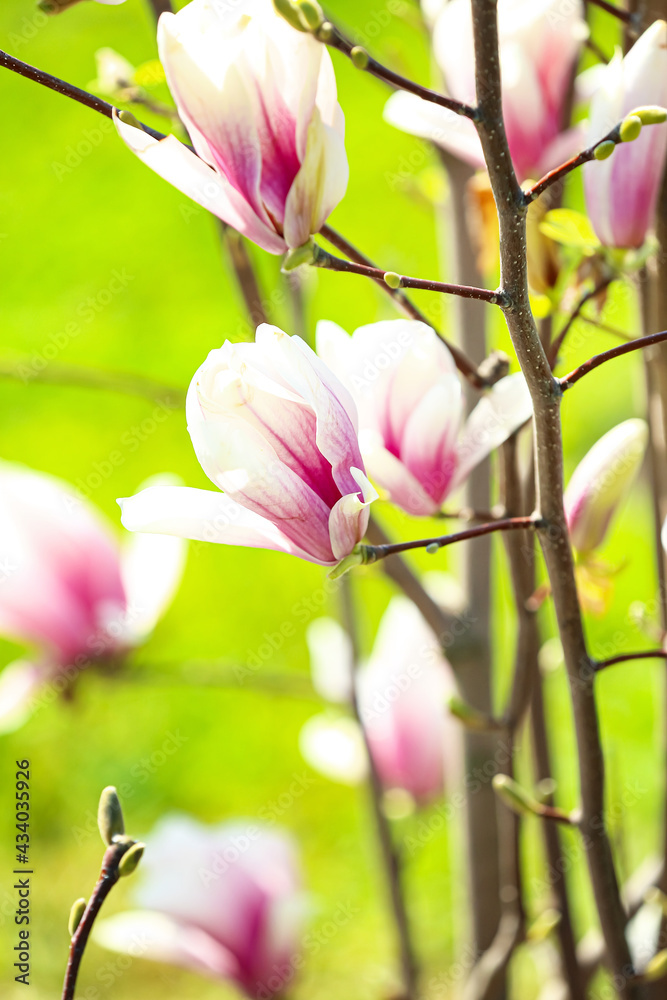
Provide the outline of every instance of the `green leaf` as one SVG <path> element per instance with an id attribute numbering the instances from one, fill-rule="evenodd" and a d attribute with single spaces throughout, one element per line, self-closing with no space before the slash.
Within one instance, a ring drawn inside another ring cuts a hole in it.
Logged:
<path id="1" fill-rule="evenodd" d="M 563 245 L 579 249 L 587 256 L 593 255 L 601 245 L 594 231 L 590 220 L 583 214 L 574 210 L 565 208 L 559 208 L 548 211 L 540 224 L 540 231 L 546 236 Z"/>

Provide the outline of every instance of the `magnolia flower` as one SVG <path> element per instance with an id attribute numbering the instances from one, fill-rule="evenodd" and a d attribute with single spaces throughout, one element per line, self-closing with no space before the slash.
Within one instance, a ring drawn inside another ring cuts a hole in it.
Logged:
<path id="1" fill-rule="evenodd" d="M 561 0 L 499 0 L 498 8 L 503 108 L 509 146 L 519 180 L 539 176 L 572 154 L 579 142 L 578 129 L 563 133 L 563 117 L 576 59 L 587 30 L 578 3 L 563 4 Z M 475 167 L 484 167 L 482 149 L 473 125 L 469 120 L 405 92 L 398 92 L 389 99 L 385 109 L 385 120 L 402 130 L 429 139 Z M 445 79 L 449 95 L 464 103 L 475 104 L 474 53 L 472 26 L 471 0 L 449 0 L 436 17 L 433 38 L 434 54 Z"/>
<path id="2" fill-rule="evenodd" d="M 139 887 L 134 898 L 141 909 L 120 914 L 95 924 L 94 937 L 103 947 L 181 966 L 234 982 L 251 998 L 267 998 L 284 990 L 301 960 L 296 954 L 306 905 L 297 861 L 296 846 L 288 834 L 263 825 L 236 821 L 208 827 L 186 815 L 173 814 L 164 817 L 145 839 L 146 849 L 138 874 Z"/>
<path id="3" fill-rule="evenodd" d="M 645 127 L 638 139 L 618 146 L 607 160 L 587 163 L 584 168 L 584 176 L 587 210 L 599 239 L 607 246 L 623 248 L 637 248 L 643 244 L 655 214 L 657 199 L 663 176 L 667 149 L 667 124 Z M 593 95 L 589 123 L 589 142 L 599 140 L 620 120 L 636 107 L 648 105 L 667 105 L 667 22 L 660 20 L 654 22 L 635 43 L 624 58 L 619 51 L 604 69 L 599 90 Z"/>
<path id="4" fill-rule="evenodd" d="M 564 496 L 566 518 L 573 546 L 582 554 L 590 553 L 602 544 L 614 514 L 633 482 L 642 463 L 648 437 L 648 427 L 644 420 L 634 418 L 625 421 L 615 427 L 598 440 L 578 465 L 571 478 Z"/>
<path id="5" fill-rule="evenodd" d="M 446 783 L 456 774 L 460 761 L 459 726 L 447 710 L 446 700 L 456 692 L 450 665 L 444 657 L 436 637 L 412 602 L 402 597 L 394 597 L 381 621 L 371 658 L 361 665 L 356 677 L 356 689 L 360 715 L 374 763 L 385 791 L 402 789 L 421 805 L 442 794 Z M 312 766 L 334 780 L 352 784 L 362 780 L 367 770 L 367 758 L 361 730 L 350 718 L 329 713 L 311 718 L 305 725 L 300 736 L 300 747 L 305 758 Z M 350 703 L 352 690 L 352 654 L 347 636 L 336 622 L 330 619 L 318 619 L 307 631 L 314 685 L 322 696 L 332 702 Z"/>
<path id="6" fill-rule="evenodd" d="M 62 480 L 18 466 L 0 462 L 0 634 L 35 648 L 34 659 L 9 664 L 0 675 L 0 731 L 15 728 L 23 722 L 40 690 L 51 685 L 55 691 L 62 690 L 89 664 L 118 656 L 145 639 L 172 598 L 181 576 L 185 552 L 180 540 L 136 538 L 121 552 L 112 532 L 94 508 Z"/>
<path id="7" fill-rule="evenodd" d="M 351 338 L 339 326 L 327 321 L 317 324 L 317 352 L 349 388 L 359 406 L 361 447 L 369 474 L 387 493 L 390 499 L 410 514 L 431 515 L 439 511 L 446 497 L 464 481 L 472 469 L 532 416 L 532 405 L 525 381 L 520 372 L 501 379 L 477 405 L 464 424 L 463 388 L 450 352 L 430 327 L 415 321 L 399 320 L 374 323 L 357 329 Z"/>
<path id="8" fill-rule="evenodd" d="M 191 381 L 186 404 L 188 428 L 200 465 L 220 492 L 183 488 L 153 488 L 121 502 L 123 524 L 131 530 L 178 535 L 193 539 L 285 551 L 321 565 L 334 565 L 350 553 L 365 533 L 369 516 L 368 505 L 377 495 L 366 478 L 358 444 L 356 409 L 353 400 L 334 375 L 298 336 L 290 337 L 278 329 L 265 324 L 258 327 L 255 344 L 226 344 L 211 353 Z"/>
<path id="9" fill-rule="evenodd" d="M 301 245 L 320 229 L 345 192 L 349 172 L 344 146 L 344 118 L 337 100 L 333 66 L 326 48 L 307 32 L 294 31 L 274 10 L 270 0 L 241 0 L 228 4 L 213 0 L 194 0 L 176 14 L 162 14 L 158 30 L 158 51 L 180 116 L 188 130 L 196 153 L 171 136 L 159 142 L 140 129 L 117 119 L 118 130 L 129 147 L 160 176 L 270 253 L 278 254 Z"/>

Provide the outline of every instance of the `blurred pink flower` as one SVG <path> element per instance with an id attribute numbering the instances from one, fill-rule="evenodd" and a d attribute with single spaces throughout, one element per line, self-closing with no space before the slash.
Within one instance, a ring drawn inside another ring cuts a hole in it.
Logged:
<path id="1" fill-rule="evenodd" d="M 99 943 L 114 950 L 183 966 L 209 975 L 234 981 L 249 997 L 261 999 L 282 993 L 303 961 L 297 953 L 306 906 L 294 842 L 287 833 L 257 824 L 236 821 L 208 827 L 185 815 L 172 814 L 163 818 L 146 840 L 146 850 L 137 875 L 140 884 L 135 897 L 141 909 L 120 914 L 97 923 L 93 935 Z"/>
<path id="2" fill-rule="evenodd" d="M 182 544 L 168 539 L 157 545 L 134 539 L 122 553 L 109 528 L 91 504 L 79 497 L 69 485 L 51 476 L 7 463 L 0 463 L 0 634 L 36 648 L 35 661 L 10 663 L 0 675 L 0 730 L 13 728 L 25 718 L 30 702 L 42 686 L 62 676 L 65 682 L 71 668 L 80 669 L 95 661 L 120 655 L 145 638 L 170 600 L 182 573 L 184 550 Z"/>
<path id="3" fill-rule="evenodd" d="M 344 117 L 337 101 L 335 77 L 328 50 L 309 33 L 294 30 L 275 12 L 271 0 L 240 0 L 230 5 L 210 0 L 193 0 L 176 14 L 162 14 L 158 30 L 158 49 L 178 111 L 191 136 L 196 154 L 173 137 L 158 141 L 136 127 L 117 120 L 118 131 L 131 149 L 152 169 L 184 193 L 269 252 L 277 254 L 305 243 L 323 224 L 345 193 L 349 173 L 344 144 Z"/>
<path id="4" fill-rule="evenodd" d="M 291 337 L 266 323 L 258 328 L 255 344 L 226 344 L 211 352 L 190 383 L 186 407 L 188 427 L 195 451 L 205 473 L 222 493 L 188 488 L 156 488 L 119 501 L 123 511 L 123 524 L 132 531 L 166 533 L 199 540 L 280 550 L 323 565 L 333 565 L 349 554 L 365 533 L 369 516 L 368 505 L 377 495 L 366 478 L 358 445 L 356 409 L 351 397 L 328 368 L 298 336 Z"/>
<path id="5" fill-rule="evenodd" d="M 563 117 L 576 59 L 587 30 L 579 3 L 562 4 L 562 0 L 499 0 L 498 8 L 503 108 L 510 151 L 520 181 L 540 176 L 574 153 L 580 141 L 578 129 L 563 131 Z M 429 139 L 475 167 L 484 168 L 482 150 L 473 125 L 469 120 L 404 92 L 398 92 L 389 99 L 385 109 L 386 121 L 405 131 Z M 475 104 L 474 53 L 470 0 L 449 0 L 435 17 L 433 40 L 434 54 L 445 79 L 448 94 L 459 101 Z"/>
<path id="6" fill-rule="evenodd" d="M 589 553 L 602 544 L 616 510 L 631 486 L 642 464 L 648 437 L 648 427 L 643 419 L 633 418 L 619 424 L 600 438 L 584 457 L 574 471 L 567 487 L 564 499 L 566 516 L 573 546 L 582 554 Z"/>
<path id="7" fill-rule="evenodd" d="M 359 711 L 376 768 L 385 791 L 404 789 L 420 806 L 443 794 L 446 785 L 455 778 L 460 766 L 460 727 L 446 709 L 447 698 L 455 694 L 455 685 L 450 665 L 443 655 L 436 637 L 412 602 L 402 597 L 392 599 L 381 621 L 371 656 L 359 669 L 356 683 Z M 367 770 L 366 754 L 361 733 L 350 718 L 329 713 L 309 719 L 301 733 L 300 744 L 303 755 L 312 766 L 332 779 L 352 784 L 362 780 Z M 314 685 L 322 696 L 333 702 L 349 703 L 352 683 L 352 656 L 347 636 L 338 624 L 330 619 L 319 619 L 310 626 L 307 634 Z"/>
<path id="8" fill-rule="evenodd" d="M 642 246 L 653 223 L 658 195 L 664 172 L 667 149 L 667 123 L 645 127 L 637 140 L 619 145 L 607 160 L 585 163 L 584 175 L 587 210 L 599 239 L 608 247 L 637 248 Z M 590 112 L 588 142 L 599 140 L 626 115 L 635 108 L 648 105 L 667 106 L 667 22 L 660 20 L 654 22 L 635 43 L 624 58 L 619 51 L 602 71 L 599 88 L 593 96 Z"/>
<path id="9" fill-rule="evenodd" d="M 399 320 L 379 322 L 358 328 L 350 338 L 339 326 L 324 320 L 317 327 L 317 352 L 351 391 L 359 409 L 361 450 L 371 479 L 388 493 L 390 499 L 412 515 L 431 515 L 439 511 L 446 497 L 464 482 L 472 469 L 532 416 L 532 405 L 525 381 L 520 372 L 500 380 L 478 404 L 466 421 L 462 385 L 450 352 L 430 327 L 415 321 Z"/>

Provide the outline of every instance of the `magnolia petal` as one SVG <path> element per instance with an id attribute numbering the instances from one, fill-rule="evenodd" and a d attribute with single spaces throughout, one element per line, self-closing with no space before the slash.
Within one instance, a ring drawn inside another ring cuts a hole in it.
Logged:
<path id="1" fill-rule="evenodd" d="M 429 496 L 439 505 L 443 503 L 455 473 L 457 460 L 456 444 L 459 432 L 463 405 L 461 381 L 456 374 L 440 377 L 439 382 L 427 391 L 407 421 L 401 443 L 401 452 L 407 467 Z"/>
<path id="2" fill-rule="evenodd" d="M 270 253 L 279 254 L 285 252 L 286 243 L 276 232 L 257 217 L 243 197 L 217 172 L 173 136 L 158 141 L 140 129 L 125 123 L 114 114 L 115 124 L 120 136 L 129 148 L 156 173 L 198 204 L 218 217 Z"/>
<path id="3" fill-rule="evenodd" d="M 518 372 L 502 379 L 494 385 L 488 394 L 482 398 L 468 418 L 458 446 L 458 465 L 452 488 L 459 485 L 465 480 L 472 469 L 532 417 L 533 410 L 531 397 L 523 374 Z"/>
<path id="4" fill-rule="evenodd" d="M 35 694 L 47 680 L 48 672 L 45 668 L 31 662 L 19 660 L 7 665 L 0 674 L 0 733 L 11 732 L 19 728 L 25 723 L 32 713 L 31 703 Z"/>
<path id="5" fill-rule="evenodd" d="M 182 923 L 162 913 L 149 910 L 138 910 L 118 914 L 95 923 L 93 938 L 98 944 L 111 950 L 129 955 L 182 966 L 217 977 L 236 980 L 238 976 L 238 963 L 232 954 L 209 934 L 193 925 Z"/>
<path id="6" fill-rule="evenodd" d="M 361 432 L 360 439 L 366 467 L 370 476 L 388 495 L 391 501 L 413 516 L 431 516 L 438 512 L 439 506 L 426 492 L 417 480 L 402 462 L 382 446 L 379 435 Z"/>
<path id="7" fill-rule="evenodd" d="M 368 526 L 369 514 L 368 508 L 371 503 L 378 498 L 378 494 L 362 471 L 354 467 L 349 470 L 358 485 L 361 496 L 357 493 L 344 496 L 338 501 L 331 511 L 329 522 L 329 529 L 332 551 L 337 562 L 349 554 L 356 544 L 360 542 Z"/>
<path id="8" fill-rule="evenodd" d="M 331 780 L 345 784 L 354 785 L 361 783 L 368 774 L 368 761 L 362 733 L 358 724 L 355 720 L 345 717 L 332 717 L 326 714 L 322 714 L 310 718 L 303 726 L 299 735 L 299 749 L 304 759 L 312 768 Z"/>
<path id="9" fill-rule="evenodd" d="M 473 124 L 465 118 L 404 91 L 398 91 L 388 99 L 383 112 L 384 119 L 391 125 L 410 134 L 431 141 L 477 169 L 484 169 L 485 163 L 481 145 Z"/>
<path id="10" fill-rule="evenodd" d="M 335 703 L 349 704 L 352 692 L 353 652 L 348 634 L 335 619 L 322 617 L 315 620 L 306 629 L 306 640 L 310 657 L 311 673 L 314 689 L 326 700 Z"/>
<path id="11" fill-rule="evenodd" d="M 236 503 L 222 493 L 186 487 L 152 487 L 131 497 L 118 499 L 122 512 L 121 521 L 128 530 L 170 535 L 202 541 L 261 548 L 292 553 L 310 561 L 317 561 L 296 546 L 272 523 Z"/>

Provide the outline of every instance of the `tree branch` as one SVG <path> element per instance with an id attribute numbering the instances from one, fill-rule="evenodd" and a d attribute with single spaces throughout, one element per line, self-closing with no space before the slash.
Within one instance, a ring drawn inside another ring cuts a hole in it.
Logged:
<path id="1" fill-rule="evenodd" d="M 475 120 L 477 116 L 477 109 L 473 107 L 425 87 L 387 68 L 372 57 L 361 46 L 356 46 L 342 34 L 340 30 L 328 20 L 315 35 L 328 46 L 336 49 L 348 57 L 358 69 L 365 71 L 386 83 L 393 88 L 411 93 L 430 103 L 433 103 L 457 115 Z"/>
<path id="2" fill-rule="evenodd" d="M 623 22 L 627 24 L 633 21 L 633 17 L 630 12 L 611 3 L 606 0 L 587 0 L 587 2 L 611 14 Z"/>
<path id="3" fill-rule="evenodd" d="M 609 839 L 604 822 L 604 763 L 594 697 L 592 665 L 586 645 L 563 504 L 563 460 L 560 415 L 561 386 L 553 376 L 532 315 L 528 293 L 526 253 L 526 200 L 514 173 L 503 121 L 497 19 L 497 0 L 472 0 L 476 82 L 481 115 L 477 126 L 498 211 L 500 229 L 501 287 L 512 303 L 505 311 L 509 331 L 533 400 L 536 438 L 537 507 L 541 520 L 537 527 L 547 567 L 570 686 L 578 748 L 582 806 L 581 829 L 588 845 L 587 860 L 610 963 L 621 984 L 619 993 L 628 1000 L 637 996 L 630 953 L 625 937 L 625 914 L 622 907 Z"/>
<path id="4" fill-rule="evenodd" d="M 591 290 L 582 295 L 559 334 L 549 346 L 548 355 L 549 362 L 552 369 L 556 364 L 559 352 L 571 328 L 576 320 L 580 315 L 582 310 L 585 305 L 608 287 L 610 283 L 614 280 L 613 276 L 608 276 L 600 282 Z"/>
<path id="5" fill-rule="evenodd" d="M 597 673 L 607 668 L 617 664 L 635 660 L 654 659 L 667 659 L 667 650 L 662 649 L 651 650 L 619 654 L 605 660 L 594 662 L 594 671 Z"/>
<path id="6" fill-rule="evenodd" d="M 634 351 L 660 343 L 667 340 L 667 330 L 643 337 L 634 339 L 609 350 L 596 355 L 566 375 L 557 380 L 563 391 L 569 388 L 591 371 L 597 368 L 606 362 Z"/>

